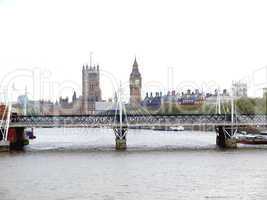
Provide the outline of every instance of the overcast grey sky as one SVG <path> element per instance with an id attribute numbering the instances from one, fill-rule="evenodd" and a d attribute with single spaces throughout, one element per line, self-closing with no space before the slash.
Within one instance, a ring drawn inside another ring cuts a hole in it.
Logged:
<path id="1" fill-rule="evenodd" d="M 226 0 L 222 1 L 210 0 L 189 0 L 183 1 L 171 0 L 136 0 L 132 1 L 126 0 L 88 0 L 84 1 L 50 0 L 43 1 L 35 0 L 0 0 L 0 78 L 10 85 L 12 81 L 6 77 L 15 77 L 15 89 L 22 91 L 26 84 L 30 93 L 33 93 L 31 82 L 25 78 L 20 78 L 20 72 L 11 76 L 18 69 L 25 69 L 27 74 L 32 70 L 43 78 L 49 87 L 39 86 L 44 88 L 40 95 L 45 98 L 55 98 L 61 95 L 71 94 L 74 87 L 80 95 L 82 65 L 89 62 L 89 54 L 93 51 L 93 62 L 99 64 L 103 74 L 101 81 L 102 92 L 104 98 L 111 97 L 114 91 L 110 82 L 111 77 L 118 83 L 121 79 L 127 94 L 127 84 L 135 54 L 138 60 L 143 79 L 143 93 L 149 91 L 174 89 L 195 86 L 201 88 L 212 88 L 215 82 L 219 84 L 222 89 L 230 86 L 232 80 L 247 79 L 251 95 L 260 95 L 262 87 L 266 86 L 267 42 L 267 1 Z M 48 82 L 57 82 L 52 85 Z"/>

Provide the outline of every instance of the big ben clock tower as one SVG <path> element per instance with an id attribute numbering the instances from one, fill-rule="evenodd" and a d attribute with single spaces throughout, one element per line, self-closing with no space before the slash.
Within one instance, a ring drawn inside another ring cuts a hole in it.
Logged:
<path id="1" fill-rule="evenodd" d="M 141 75 L 138 69 L 138 65 L 135 57 L 134 63 L 132 69 L 132 71 L 130 75 L 130 104 L 133 106 L 139 106 L 141 102 L 141 94 L 142 80 Z"/>

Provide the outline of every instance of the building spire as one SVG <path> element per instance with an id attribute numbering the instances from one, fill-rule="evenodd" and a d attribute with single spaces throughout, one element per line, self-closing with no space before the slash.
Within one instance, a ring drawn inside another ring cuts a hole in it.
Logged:
<path id="1" fill-rule="evenodd" d="M 131 75 L 135 75 L 139 76 L 140 75 L 138 67 L 138 65 L 137 60 L 135 55 L 134 63 L 133 64 L 132 71 Z"/>
<path id="2" fill-rule="evenodd" d="M 137 60 L 135 55 L 134 64 L 133 63 L 134 68 L 135 66 L 138 67 L 138 65 Z"/>
<path id="3" fill-rule="evenodd" d="M 92 65 L 92 56 L 93 52 L 90 52 L 90 68 Z"/>
<path id="4" fill-rule="evenodd" d="M 138 64 L 137 62 L 136 55 L 134 61 L 132 68 L 132 71 L 130 75 L 130 104 L 135 107 L 136 106 L 140 105 L 141 101 L 141 94 L 142 80 L 141 75 L 138 68 Z"/>

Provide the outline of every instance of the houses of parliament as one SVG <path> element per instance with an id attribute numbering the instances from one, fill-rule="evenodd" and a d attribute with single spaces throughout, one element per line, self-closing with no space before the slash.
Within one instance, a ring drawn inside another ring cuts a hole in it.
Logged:
<path id="1" fill-rule="evenodd" d="M 138 107 L 141 103 L 141 94 L 142 82 L 142 78 L 138 68 L 138 64 L 136 59 L 135 57 L 134 63 L 132 68 L 132 72 L 131 72 L 129 81 L 130 91 L 130 105 L 134 107 Z"/>
<path id="2" fill-rule="evenodd" d="M 54 113 L 63 114 L 95 114 L 99 111 L 114 109 L 114 102 L 109 102 L 102 99 L 100 79 L 101 77 L 101 71 L 99 65 L 94 66 L 86 64 L 88 65 L 83 65 L 82 70 L 82 96 L 77 98 L 75 90 L 70 103 L 67 98 L 60 98 L 57 104 L 58 109 L 54 109 Z M 139 71 L 139 67 L 136 58 L 135 58 L 132 66 L 132 70 L 130 74 L 129 81 L 130 96 L 129 103 L 131 107 L 138 107 L 141 103 L 141 97 L 142 79 L 141 74 Z"/>
<path id="3" fill-rule="evenodd" d="M 91 66 L 85 65 L 87 66 L 83 66 L 82 73 L 82 110 L 81 108 L 82 114 L 94 114 L 96 107 L 95 107 L 96 102 L 98 102 L 102 101 L 101 95 L 100 82 L 100 76 L 99 65 L 95 66 Z"/>
<path id="4" fill-rule="evenodd" d="M 82 94 L 81 101 L 82 99 L 81 112 L 83 114 L 94 114 L 97 109 L 98 111 L 98 105 L 102 102 L 100 83 L 100 72 L 99 65 L 95 66 L 91 66 L 85 65 L 87 66 L 83 66 L 82 73 Z M 140 105 L 141 101 L 141 97 L 142 79 L 141 74 L 139 71 L 138 64 L 136 59 L 135 57 L 132 69 L 129 80 L 130 98 L 129 102 L 132 107 L 137 107 Z M 108 109 L 109 106 L 106 103 L 107 107 L 107 108 L 104 109 Z M 102 106 L 102 110 L 104 106 Z"/>
<path id="5" fill-rule="evenodd" d="M 23 112 L 24 108 L 22 107 L 27 104 L 27 113 L 32 114 L 36 114 L 47 115 L 51 114 L 58 115 L 66 115 L 79 114 L 83 115 L 94 114 L 105 111 L 110 110 L 114 110 L 116 106 L 116 98 L 114 98 L 114 101 L 110 100 L 106 101 L 102 99 L 101 86 L 100 82 L 101 78 L 101 71 L 99 65 L 92 65 L 90 61 L 90 63 L 82 66 L 82 93 L 79 97 L 74 90 L 73 92 L 72 99 L 60 97 L 56 102 L 42 100 L 34 101 L 29 100 L 26 93 L 18 97 L 18 103 L 14 106 L 18 111 L 18 113 Z M 139 71 L 138 64 L 135 57 L 129 79 L 129 84 L 130 96 L 128 105 L 131 107 L 137 107 L 141 105 L 141 97 L 142 79 L 141 75 Z"/>

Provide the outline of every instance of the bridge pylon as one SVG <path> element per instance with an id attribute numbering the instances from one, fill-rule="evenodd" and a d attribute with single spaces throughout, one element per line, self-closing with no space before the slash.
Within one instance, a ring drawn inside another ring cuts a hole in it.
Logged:
<path id="1" fill-rule="evenodd" d="M 8 106 L 4 105 L 0 105 L 0 139 L 0 151 L 8 151 L 10 147 L 10 141 L 8 140 L 9 128 L 10 123 L 11 109 L 11 104 L 10 102 Z"/>
<path id="2" fill-rule="evenodd" d="M 116 151 L 117 150 L 126 150 L 127 146 L 126 141 L 126 136 L 128 129 L 127 120 L 127 116 L 125 106 L 122 102 L 122 89 L 121 84 L 119 90 L 118 95 L 118 99 L 116 108 L 115 113 L 114 123 L 113 130 L 115 134 Z"/>
<path id="3" fill-rule="evenodd" d="M 2 105 L 0 105 L 0 151 L 17 150 L 22 150 L 25 145 L 29 144 L 29 140 L 25 138 L 25 127 L 10 127 L 10 124 L 12 120 L 12 104 L 13 103 L 9 102 Z"/>
<path id="4" fill-rule="evenodd" d="M 215 126 L 216 136 L 216 145 L 220 148 L 236 148 L 237 146 L 237 141 L 235 137 L 235 133 L 237 132 L 237 128 L 234 125 L 235 111 L 234 98 L 232 95 L 231 100 L 231 117 L 229 120 L 228 118 L 225 120 L 230 121 L 231 121 L 231 125 L 226 126 L 226 125 Z M 217 98 L 217 102 L 216 109 L 218 114 L 221 114 L 221 107 L 220 94 L 218 89 Z"/>
<path id="5" fill-rule="evenodd" d="M 126 137 L 128 130 L 127 121 L 127 117 L 126 112 L 122 112 L 126 110 L 119 110 L 119 114 L 116 109 L 114 121 L 113 130 L 115 134 L 116 151 L 117 150 L 126 150 L 127 146 L 126 141 Z"/>
<path id="6" fill-rule="evenodd" d="M 113 128 L 115 135 L 116 150 L 126 150 L 127 148 L 126 138 L 126 134 L 128 130 L 127 126 L 122 126 L 124 127 L 115 127 Z"/>
<path id="7" fill-rule="evenodd" d="M 234 136 L 237 130 L 237 129 L 231 126 L 217 126 L 215 127 L 216 135 L 216 145 L 220 148 L 236 148 L 237 146 L 237 140 Z"/>

